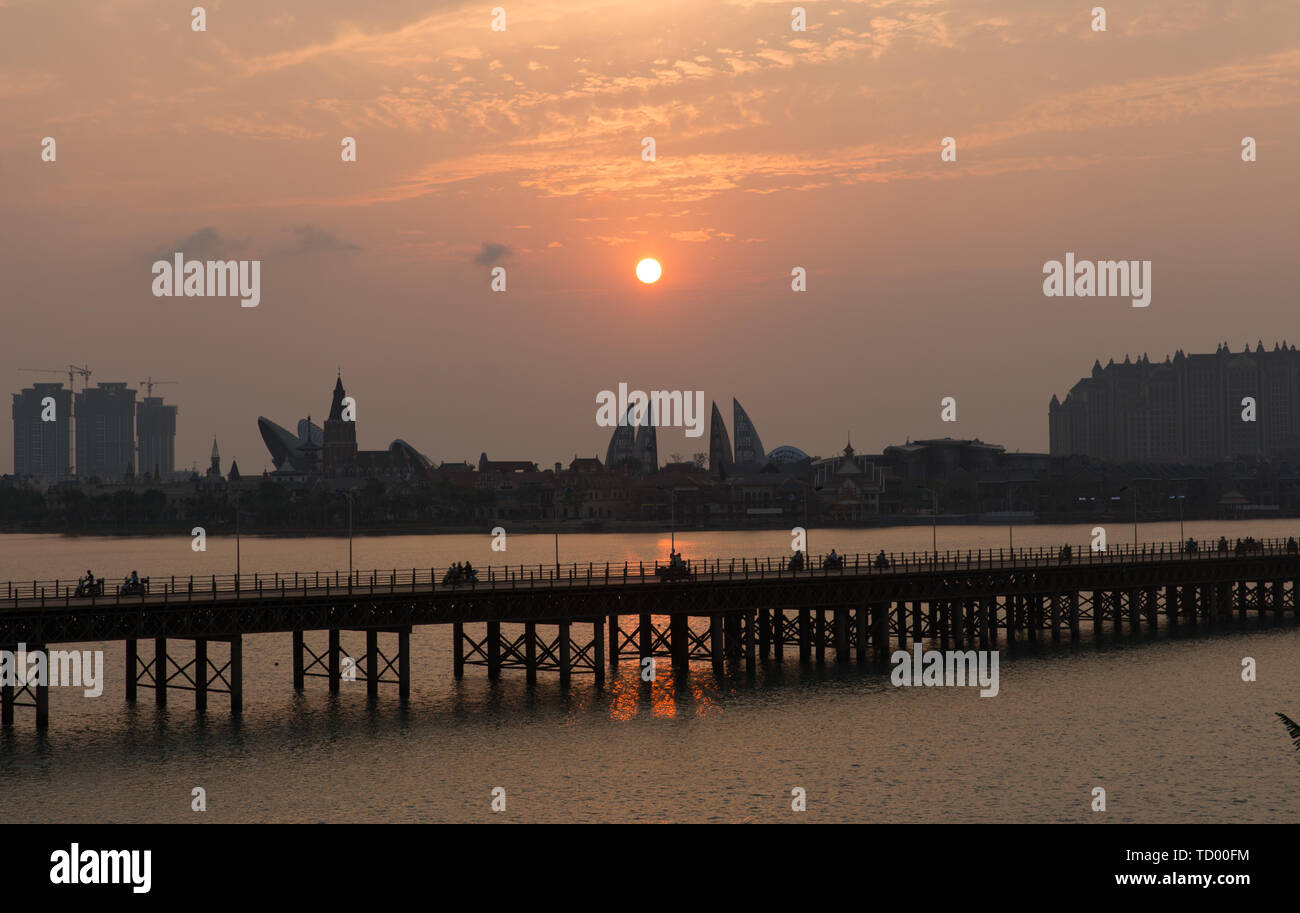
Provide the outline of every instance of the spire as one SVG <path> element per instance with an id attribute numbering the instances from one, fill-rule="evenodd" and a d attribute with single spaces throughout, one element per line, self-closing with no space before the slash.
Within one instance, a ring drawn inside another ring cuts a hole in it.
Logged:
<path id="1" fill-rule="evenodd" d="M 346 395 L 344 388 L 341 382 L 341 372 L 340 370 L 332 395 L 332 400 L 329 415 L 328 417 L 330 421 L 342 421 L 343 401 Z"/>

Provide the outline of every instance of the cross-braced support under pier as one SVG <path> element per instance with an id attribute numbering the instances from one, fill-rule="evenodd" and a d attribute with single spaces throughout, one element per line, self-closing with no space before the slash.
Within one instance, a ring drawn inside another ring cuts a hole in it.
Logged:
<path id="1" fill-rule="evenodd" d="M 167 637 L 154 638 L 154 655 L 148 662 L 139 656 L 138 641 L 133 639 L 126 640 L 126 700 L 133 702 L 137 699 L 137 688 L 154 688 L 156 705 L 166 706 L 168 689 L 194 692 L 196 711 L 206 711 L 208 693 L 229 694 L 232 714 L 242 713 L 242 636 L 235 635 L 230 637 L 194 638 L 194 658 L 182 664 L 167 653 Z M 229 644 L 229 654 L 226 663 L 219 665 L 209 657 L 208 646 L 213 642 Z"/>
<path id="2" fill-rule="evenodd" d="M 3 648 L 14 658 L 14 665 L 0 686 L 0 724 L 7 727 L 14 725 L 16 707 L 29 707 L 35 709 L 36 725 L 37 730 L 48 729 L 49 711 L 49 681 L 50 657 L 47 648 L 42 645 L 26 645 L 21 671 L 18 667 L 17 657 L 18 649 L 16 645 L 7 645 Z M 45 678 L 34 681 L 25 680 L 30 657 L 44 655 Z"/>
<path id="3" fill-rule="evenodd" d="M 397 684 L 399 689 L 399 702 L 409 702 L 410 688 L 410 626 L 405 627 L 352 629 L 365 632 L 365 649 L 359 657 L 352 657 L 343 646 L 340 629 L 329 629 L 325 651 L 320 655 L 308 645 L 304 631 L 294 630 L 292 643 L 294 688 L 298 691 L 304 690 L 306 676 L 327 678 L 330 694 L 340 693 L 340 683 L 366 682 L 367 697 L 376 698 L 380 684 Z M 380 647 L 379 634 L 394 634 L 397 640 L 395 655 L 386 654 Z"/>
<path id="4" fill-rule="evenodd" d="M 510 630 L 502 632 L 502 622 L 485 622 L 482 639 L 466 631 L 467 624 L 453 623 L 454 676 L 462 679 L 465 665 L 487 666 L 489 679 L 498 679 L 502 669 L 525 669 L 529 681 L 534 681 L 538 671 L 559 672 L 561 685 L 568 685 L 572 674 L 593 674 L 598 687 L 603 687 L 605 679 L 605 621 L 603 616 L 591 621 L 528 622 L 507 625 Z M 591 628 L 591 640 L 575 637 L 575 628 L 582 630 L 589 624 Z M 544 631 L 554 629 L 553 636 L 547 637 Z"/>

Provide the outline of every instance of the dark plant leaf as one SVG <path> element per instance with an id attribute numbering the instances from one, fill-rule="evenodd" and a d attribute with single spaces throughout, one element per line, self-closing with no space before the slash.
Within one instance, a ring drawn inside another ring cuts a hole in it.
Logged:
<path id="1" fill-rule="evenodd" d="M 1274 715 L 1279 717 L 1289 734 L 1297 751 L 1300 751 L 1300 725 L 1295 722 L 1282 713 L 1279 712 Z"/>

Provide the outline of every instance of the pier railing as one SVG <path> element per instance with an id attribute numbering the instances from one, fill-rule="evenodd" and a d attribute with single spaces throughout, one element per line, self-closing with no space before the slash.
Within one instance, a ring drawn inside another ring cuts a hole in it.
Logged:
<path id="1" fill-rule="evenodd" d="M 10 606 L 36 599 L 40 604 L 169 602 L 238 597 L 291 597 L 308 594 L 421 592 L 654 583 L 667 568 L 667 562 L 623 561 L 477 567 L 477 580 L 447 581 L 448 567 L 313 571 L 151 577 L 147 592 L 120 593 L 115 583 L 105 579 L 103 595 L 76 596 L 79 580 L 57 579 L 6 582 L 3 596 Z M 666 578 L 680 583 L 796 577 L 881 575 L 989 569 L 1067 567 L 1164 561 L 1205 561 L 1253 555 L 1297 554 L 1297 539 L 1280 537 L 1205 544 L 1190 552 L 1181 541 L 1116 545 L 1097 552 L 1087 546 L 1043 546 L 841 555 L 841 565 L 828 568 L 825 555 L 811 556 L 803 567 L 792 569 L 789 556 L 729 557 L 702 557 L 686 559 L 687 572 Z"/>

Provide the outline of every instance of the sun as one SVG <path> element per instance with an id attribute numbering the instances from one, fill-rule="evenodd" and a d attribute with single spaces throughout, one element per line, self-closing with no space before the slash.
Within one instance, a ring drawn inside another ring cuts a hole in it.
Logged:
<path id="1" fill-rule="evenodd" d="M 660 263 L 656 260 L 652 258 L 646 258 L 638 262 L 636 266 L 636 273 L 637 277 L 642 283 L 651 284 L 659 280 L 662 274 L 662 269 Z"/>

